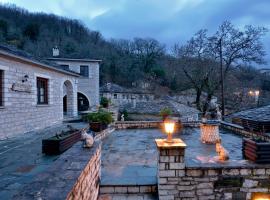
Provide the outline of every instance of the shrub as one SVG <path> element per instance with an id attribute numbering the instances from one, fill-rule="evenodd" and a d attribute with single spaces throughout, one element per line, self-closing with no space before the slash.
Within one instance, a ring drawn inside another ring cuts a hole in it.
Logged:
<path id="1" fill-rule="evenodd" d="M 112 114 L 109 112 L 102 110 L 97 111 L 99 112 L 93 113 L 89 113 L 85 118 L 86 121 L 91 122 L 99 122 L 103 124 L 111 124 L 109 123 L 113 122 Z"/>
<path id="2" fill-rule="evenodd" d="M 107 108 L 108 108 L 110 101 L 110 100 L 105 97 L 101 97 L 100 104 L 102 107 Z"/>
<path id="3" fill-rule="evenodd" d="M 171 109 L 169 108 L 164 108 L 160 111 L 159 115 L 160 113 L 160 116 L 164 117 L 163 118 L 163 119 L 171 115 L 172 113 Z"/>

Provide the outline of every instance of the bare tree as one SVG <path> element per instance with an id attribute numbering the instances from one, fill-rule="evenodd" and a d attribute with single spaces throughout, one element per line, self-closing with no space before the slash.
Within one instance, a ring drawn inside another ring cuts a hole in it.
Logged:
<path id="1" fill-rule="evenodd" d="M 207 101 L 211 100 L 213 94 L 217 91 L 220 86 L 223 86 L 222 82 L 226 77 L 229 71 L 234 67 L 236 67 L 244 63 L 250 63 L 254 62 L 258 64 L 264 63 L 264 59 L 265 53 L 261 39 L 267 31 L 267 29 L 263 27 L 246 26 L 243 30 L 236 28 L 229 22 L 225 21 L 219 28 L 217 32 L 212 36 L 208 38 L 206 30 L 201 30 L 184 45 L 180 47 L 176 45 L 175 51 L 178 57 L 186 61 L 186 65 L 183 69 L 187 77 L 190 81 L 197 92 L 196 104 L 198 109 L 205 111 L 209 102 L 205 103 L 202 109 L 200 98 L 202 91 L 206 91 L 208 95 L 207 97 Z M 224 106 L 224 98 L 222 98 L 222 103 Z M 218 62 L 220 66 L 220 70 L 218 67 Z"/>
<path id="2" fill-rule="evenodd" d="M 141 64 L 144 71 L 144 72 L 148 73 L 150 72 L 152 67 L 156 64 L 158 58 L 159 58 L 165 54 L 165 46 L 159 43 L 157 40 L 149 38 L 145 39 L 139 38 L 135 38 L 133 42 L 133 51 L 134 55 L 136 55 Z"/>
<path id="3" fill-rule="evenodd" d="M 266 55 L 261 39 L 266 33 L 267 29 L 263 27 L 255 27 L 250 25 L 246 26 L 241 30 L 235 27 L 229 22 L 225 21 L 219 28 L 217 32 L 213 36 L 209 38 L 209 51 L 212 55 L 212 59 L 219 61 L 220 65 L 220 73 L 221 77 L 220 80 L 220 84 L 216 86 L 216 90 L 221 85 L 221 92 L 222 112 L 223 116 L 225 113 L 225 109 L 224 86 L 224 82 L 227 75 L 231 68 L 238 66 L 244 63 L 250 63 L 254 62 L 258 64 L 264 64 L 264 56 Z"/>

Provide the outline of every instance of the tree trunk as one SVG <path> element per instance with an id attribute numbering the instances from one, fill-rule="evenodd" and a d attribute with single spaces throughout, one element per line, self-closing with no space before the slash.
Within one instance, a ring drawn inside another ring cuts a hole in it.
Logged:
<path id="1" fill-rule="evenodd" d="M 200 99 L 202 91 L 201 89 L 197 88 L 196 89 L 196 103 L 195 101 L 197 109 L 201 111 Z"/>

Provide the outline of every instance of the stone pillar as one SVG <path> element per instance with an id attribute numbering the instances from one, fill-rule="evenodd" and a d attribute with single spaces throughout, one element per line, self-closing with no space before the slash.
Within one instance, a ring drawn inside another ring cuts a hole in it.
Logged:
<path id="1" fill-rule="evenodd" d="M 179 177 L 181 177 L 185 176 L 185 165 L 184 160 L 185 150 L 186 144 L 180 139 L 173 139 L 173 143 L 168 143 L 167 144 L 166 139 L 155 139 L 159 154 L 158 157 L 158 174 L 157 172 L 158 180 L 158 188 L 159 200 L 174 200 L 179 196 L 179 192 L 177 187 L 179 179 Z"/>

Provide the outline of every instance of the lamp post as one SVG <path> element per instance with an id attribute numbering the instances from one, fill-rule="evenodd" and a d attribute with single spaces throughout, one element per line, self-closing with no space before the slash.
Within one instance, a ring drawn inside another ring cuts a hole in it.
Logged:
<path id="1" fill-rule="evenodd" d="M 167 139 L 166 142 L 171 143 L 173 142 L 172 137 L 173 131 L 174 133 L 175 126 L 175 122 L 170 120 L 165 120 L 164 123 L 165 131 L 167 135 Z"/>

